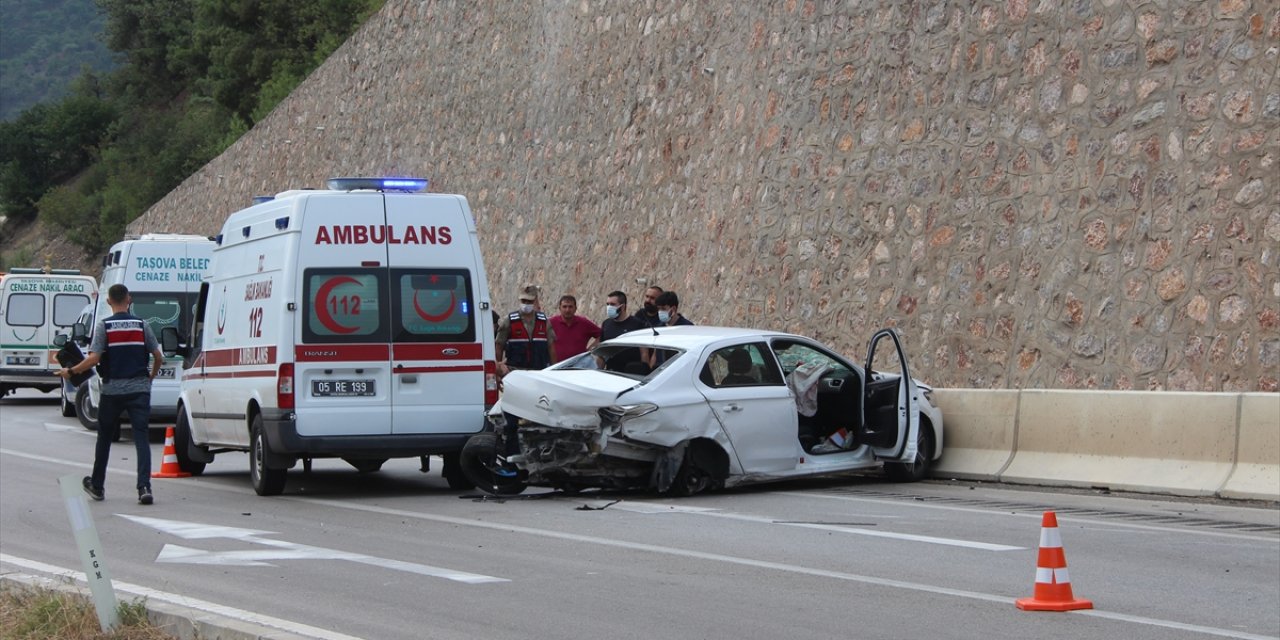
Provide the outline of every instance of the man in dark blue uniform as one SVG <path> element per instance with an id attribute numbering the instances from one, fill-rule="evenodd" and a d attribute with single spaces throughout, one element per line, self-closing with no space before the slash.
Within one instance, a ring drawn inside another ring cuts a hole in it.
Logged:
<path id="1" fill-rule="evenodd" d="M 70 368 L 59 369 L 57 375 L 64 377 L 81 373 L 102 362 L 106 363 L 98 371 L 101 378 L 101 393 L 99 403 L 99 423 L 92 475 L 82 480 L 84 490 L 96 501 L 104 500 L 105 474 L 112 442 L 117 438 L 121 413 L 128 411 L 136 450 L 138 502 L 145 505 L 152 504 L 149 428 L 151 382 L 159 372 L 164 361 L 158 341 L 145 321 L 129 313 L 132 298 L 127 288 L 119 283 L 108 288 L 108 303 L 114 315 L 97 321 L 87 358 Z M 152 359 L 148 369 L 148 355 Z"/>

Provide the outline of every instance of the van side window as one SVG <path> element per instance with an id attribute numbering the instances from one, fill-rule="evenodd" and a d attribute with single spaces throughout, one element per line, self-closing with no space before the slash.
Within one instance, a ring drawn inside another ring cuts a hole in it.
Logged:
<path id="1" fill-rule="evenodd" d="M 464 269 L 404 269 L 396 268 L 391 270 L 391 286 L 393 291 L 392 326 L 392 342 L 473 342 L 476 338 L 474 311 L 475 307 L 471 294 L 470 272 Z"/>
<path id="2" fill-rule="evenodd" d="M 388 334 L 386 318 L 386 269 L 315 268 L 304 271 L 304 305 L 303 342 L 308 343 L 337 343 L 386 342 Z"/>
<path id="3" fill-rule="evenodd" d="M 53 324 L 62 327 L 70 326 L 75 323 L 80 312 L 91 301 L 88 296 L 76 294 L 58 294 L 54 296 L 53 315 Z"/>
<path id="4" fill-rule="evenodd" d="M 12 326 L 26 326 L 39 327 L 45 323 L 45 300 L 43 294 L 16 293 L 10 296 L 5 316 L 6 323 Z"/>

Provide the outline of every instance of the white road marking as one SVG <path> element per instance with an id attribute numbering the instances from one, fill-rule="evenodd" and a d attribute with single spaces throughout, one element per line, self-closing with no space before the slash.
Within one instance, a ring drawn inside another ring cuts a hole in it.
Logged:
<path id="1" fill-rule="evenodd" d="M 1029 519 L 1042 520 L 1043 512 L 1025 513 L 1012 513 L 1007 509 L 982 508 L 923 503 L 918 501 L 909 501 L 797 492 L 778 492 L 774 495 L 868 503 L 925 509 L 993 515 Z M 1190 528 L 1140 524 L 1129 522 L 1118 522 L 1073 515 L 1069 517 L 1073 524 L 1091 524 L 1111 530 L 1138 530 L 1225 538 L 1265 542 L 1277 542 L 1275 537 Z"/>
<path id="2" fill-rule="evenodd" d="M 597 538 L 575 534 L 380 507 L 359 503 L 288 496 L 278 496 L 272 500 L 288 500 L 365 512 L 500 531 L 507 531 L 551 538 L 735 564 L 895 588 L 1011 605 L 1016 598 L 1011 597 L 811 568 L 669 547 Z M 1070 615 L 1081 615 L 1244 640 L 1276 640 L 1275 636 L 1265 636 L 1227 629 L 1195 625 L 1093 609 L 1065 612 Z M 911 503 L 897 501 L 778 491 L 777 495 L 792 495 L 809 498 L 845 499 L 895 506 L 908 506 L 989 514 L 1010 515 L 1007 511 Z M 1270 537 L 1191 530 L 1182 528 L 1093 521 L 1098 524 L 1112 524 L 1129 528 L 1225 537 L 1266 542 L 1276 542 Z M 91 465 L 0 448 L 0 453 L 73 466 L 86 467 Z M 249 490 L 209 483 L 196 483 L 197 487 L 242 495 L 251 495 Z"/>
<path id="3" fill-rule="evenodd" d="M 361 640 L 357 637 L 333 631 L 217 604 L 210 602 L 145 587 L 113 579 L 113 586 L 117 591 L 153 601 L 162 602 L 287 632 L 325 640 Z M 84 584 L 85 578 L 82 572 L 0 553 L 0 562 L 57 577 L 63 582 L 70 581 Z"/>
<path id="4" fill-rule="evenodd" d="M 508 579 L 395 560 L 261 537 L 275 532 L 122 514 L 116 514 L 125 519 L 185 539 L 227 539 L 273 547 L 272 549 L 238 550 L 215 552 L 169 544 L 165 544 L 156 558 L 156 562 L 212 565 L 259 566 L 271 566 L 270 560 L 341 560 L 472 584 L 479 584 L 511 581 Z"/>
<path id="5" fill-rule="evenodd" d="M 624 501 L 613 505 L 613 509 L 649 514 L 666 513 L 679 513 L 720 518 L 748 522 L 831 531 L 850 534 L 943 545 L 990 551 L 1014 551 L 1026 549 L 1024 547 L 919 535 L 876 530 L 848 525 L 796 522 L 784 522 L 770 517 L 729 513 L 715 509 L 696 507 L 687 507 L 654 503 Z"/>
<path id="6" fill-rule="evenodd" d="M 278 497 L 273 499 L 282 499 L 365 512 L 500 531 L 510 532 L 632 550 L 725 563 L 900 589 L 1013 605 L 1015 598 L 1011 597 L 835 571 L 643 543 L 636 543 L 514 525 L 495 523 L 381 507 L 353 502 L 294 497 Z M 1104 611 L 1094 609 L 1064 612 L 1075 615 L 1082 615 L 1243 640 L 1277 640 L 1272 636 L 1265 636 L 1237 631 Z"/>

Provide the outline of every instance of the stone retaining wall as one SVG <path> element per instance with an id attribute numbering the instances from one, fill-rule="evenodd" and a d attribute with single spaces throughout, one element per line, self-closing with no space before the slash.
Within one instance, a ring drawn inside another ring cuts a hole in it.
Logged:
<path id="1" fill-rule="evenodd" d="M 1276 392 L 1280 371 L 1280 7 L 1272 0 L 909 2 L 803 1 L 466 2 L 393 0 L 267 119 L 135 222 L 130 230 L 216 233 L 225 217 L 257 195 L 310 186 L 336 175 L 405 174 L 431 177 L 434 190 L 466 194 L 475 210 L 498 309 L 513 307 L 518 286 L 536 281 L 550 298 L 575 292 L 585 312 L 599 320 L 606 291 L 622 288 L 637 299 L 646 281 L 678 291 L 684 313 L 699 324 L 750 325 L 808 333 L 858 355 L 876 327 L 895 324 L 905 333 L 917 375 L 938 386 L 989 388 L 1140 389 Z"/>

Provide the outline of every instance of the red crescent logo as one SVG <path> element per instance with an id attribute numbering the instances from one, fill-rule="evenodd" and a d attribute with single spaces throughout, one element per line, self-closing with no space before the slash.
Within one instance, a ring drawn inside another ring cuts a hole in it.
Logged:
<path id="1" fill-rule="evenodd" d="M 359 327 L 350 327 L 337 323 L 330 314 L 327 308 L 326 303 L 332 290 L 343 284 L 360 284 L 357 280 L 347 275 L 328 279 L 317 291 L 314 307 L 316 311 L 317 318 L 324 327 L 335 334 L 349 334 L 355 332 Z"/>
<path id="2" fill-rule="evenodd" d="M 429 314 L 419 306 L 418 299 L 418 293 L 416 290 L 413 297 L 413 304 L 415 312 L 423 319 L 433 323 L 445 321 L 454 311 L 456 303 L 456 294 L 450 291 L 450 300 L 447 309 L 442 313 L 438 315 Z"/>

